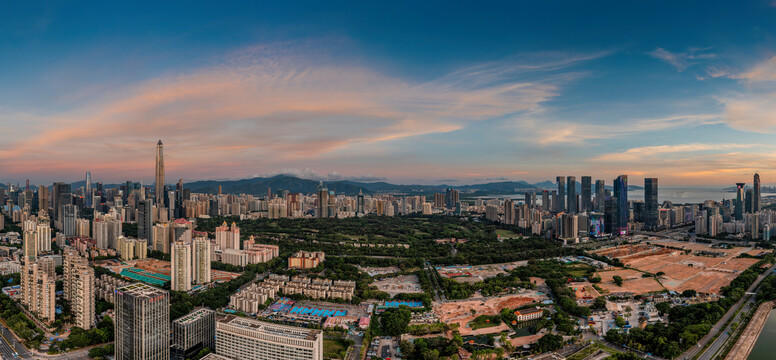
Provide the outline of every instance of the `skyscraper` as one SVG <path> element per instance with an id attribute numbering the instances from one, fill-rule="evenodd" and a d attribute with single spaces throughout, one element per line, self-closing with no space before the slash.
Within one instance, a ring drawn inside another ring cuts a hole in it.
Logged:
<path id="1" fill-rule="evenodd" d="M 647 229 L 654 230 L 658 225 L 658 178 L 645 178 L 645 226 Z"/>
<path id="2" fill-rule="evenodd" d="M 141 283 L 135 283 L 116 289 L 115 294 L 115 360 L 169 360 L 170 354 L 169 292 Z"/>
<path id="3" fill-rule="evenodd" d="M 62 226 L 63 232 L 66 236 L 70 237 L 76 235 L 76 227 L 78 216 L 78 209 L 76 205 L 69 204 L 62 206 L 63 211 Z"/>
<path id="4" fill-rule="evenodd" d="M 92 190 L 91 175 L 89 171 L 87 171 L 86 174 L 85 184 L 84 201 L 85 207 L 89 208 L 93 208 Z"/>
<path id="5" fill-rule="evenodd" d="M 606 193 L 604 180 L 596 180 L 595 199 L 595 211 L 604 211 L 605 203 L 605 199 Z"/>
<path id="6" fill-rule="evenodd" d="M 136 223 L 137 221 L 137 233 L 138 239 L 140 239 L 148 241 L 153 240 L 151 236 L 152 226 L 152 214 L 153 208 L 150 199 L 145 199 L 138 202 Z"/>
<path id="7" fill-rule="evenodd" d="M 586 212 L 593 210 L 592 201 L 592 178 L 589 176 L 582 176 L 581 181 L 581 210 Z"/>
<path id="8" fill-rule="evenodd" d="M 570 213 L 577 213 L 577 201 L 576 182 L 576 178 L 573 176 L 567 176 L 567 194 L 566 192 L 567 199 L 567 205 L 566 210 Z"/>
<path id="9" fill-rule="evenodd" d="M 559 213 L 565 210 L 566 201 L 565 197 L 566 193 L 565 177 L 559 175 L 556 179 L 558 190 L 557 196 L 558 200 L 555 204 L 555 211 Z"/>
<path id="10" fill-rule="evenodd" d="M 156 203 L 157 207 L 164 207 L 164 196 L 165 174 L 164 165 L 163 148 L 163 144 L 160 139 L 157 144 L 156 150 L 155 173 L 155 193 Z"/>
<path id="11" fill-rule="evenodd" d="M 745 183 L 736 183 L 737 191 L 737 196 L 735 204 L 734 215 L 735 220 L 743 220 L 744 195 L 745 187 Z"/>
<path id="12" fill-rule="evenodd" d="M 45 185 L 40 185 L 38 191 L 38 195 L 39 205 L 38 209 L 39 213 L 37 214 L 41 215 L 44 213 L 48 214 L 49 206 L 49 192 L 48 187 L 44 186 Z M 2 203 L 2 197 L 0 197 L 0 203 Z"/>
<path id="13" fill-rule="evenodd" d="M 329 192 L 325 185 L 324 185 L 322 181 L 319 184 L 317 193 L 318 197 L 316 216 L 320 218 L 325 218 L 331 216 L 328 214 Z"/>
<path id="14" fill-rule="evenodd" d="M 761 204 L 760 181 L 760 177 L 758 173 L 754 173 L 754 195 L 752 207 L 752 212 L 756 213 L 760 211 L 761 209 Z"/>
<path id="15" fill-rule="evenodd" d="M 171 253 L 171 285 L 170 289 L 174 291 L 187 291 L 191 290 L 192 262 L 191 244 L 189 244 L 182 242 L 176 242 L 172 244 Z"/>
<path id="16" fill-rule="evenodd" d="M 745 194 L 745 203 L 744 210 L 745 208 L 745 213 L 750 214 L 748 213 L 753 213 L 753 203 L 754 193 L 753 189 L 746 189 Z"/>
<path id="17" fill-rule="evenodd" d="M 630 215 L 630 212 L 627 195 L 628 190 L 627 175 L 619 175 L 614 181 L 614 196 L 616 199 L 616 217 L 615 221 L 616 225 L 616 233 L 620 235 L 627 235 L 628 231 L 628 223 Z"/>

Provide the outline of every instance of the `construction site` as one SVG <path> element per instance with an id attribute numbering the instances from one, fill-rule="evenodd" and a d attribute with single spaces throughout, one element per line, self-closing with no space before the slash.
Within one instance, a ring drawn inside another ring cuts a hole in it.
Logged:
<path id="1" fill-rule="evenodd" d="M 718 248 L 705 244 L 658 240 L 648 243 L 632 244 L 603 248 L 595 252 L 599 255 L 619 259 L 628 269 L 619 269 L 608 271 L 602 271 L 595 273 L 603 279 L 598 286 L 607 291 L 615 293 L 619 292 L 641 294 L 655 291 L 668 290 L 679 292 L 690 289 L 706 294 L 718 294 L 721 288 L 727 285 L 742 272 L 757 262 L 756 258 L 739 258 L 738 256 L 744 253 L 755 256 L 763 252 L 750 247 Z M 614 275 L 623 278 L 622 287 L 614 283 Z M 648 275 L 662 273 L 656 278 Z"/>
<path id="2" fill-rule="evenodd" d="M 516 261 L 516 262 L 493 264 L 487 264 L 474 266 L 468 265 L 455 265 L 443 267 L 436 267 L 436 269 L 440 275 L 454 280 L 463 283 L 473 284 L 480 281 L 497 276 L 501 274 L 506 274 L 517 267 L 523 266 L 527 265 L 527 261 Z"/>
<path id="3" fill-rule="evenodd" d="M 108 269 L 117 274 L 154 285 L 161 286 L 165 283 L 170 281 L 171 267 L 171 263 L 167 261 L 147 258 L 138 260 L 122 261 L 114 259 L 104 260 L 99 261 L 95 264 Z M 222 282 L 229 281 L 242 275 L 238 273 L 216 270 L 211 270 L 211 280 L 214 282 Z"/>
<path id="4" fill-rule="evenodd" d="M 452 301 L 441 303 L 434 303 L 433 307 L 433 311 L 440 321 L 449 324 L 455 323 L 459 325 L 459 330 L 462 336 L 496 333 L 507 330 L 508 326 L 505 324 L 483 328 L 475 330 L 470 327 L 470 323 L 479 316 L 484 315 L 498 315 L 503 308 L 514 309 L 526 305 L 540 302 L 548 299 L 546 295 L 540 292 L 532 291 L 528 291 L 522 294 L 493 297 L 485 299 L 473 300 L 464 300 Z"/>

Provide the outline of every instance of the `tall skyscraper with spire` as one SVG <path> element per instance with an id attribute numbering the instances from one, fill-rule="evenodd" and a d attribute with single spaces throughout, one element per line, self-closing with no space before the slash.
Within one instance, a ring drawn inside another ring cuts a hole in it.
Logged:
<path id="1" fill-rule="evenodd" d="M 164 161 L 163 152 L 163 144 L 160 139 L 157 144 L 156 151 L 155 181 L 155 193 L 156 205 L 159 207 L 164 207 L 164 201 L 165 194 L 164 190 L 165 180 Z"/>
<path id="2" fill-rule="evenodd" d="M 93 207 L 92 204 L 93 197 L 92 192 L 91 175 L 89 171 L 86 172 L 85 185 L 85 190 L 84 197 L 85 205 L 88 209 L 89 208 Z"/>
<path id="3" fill-rule="evenodd" d="M 761 209 L 761 204 L 760 181 L 760 177 L 758 173 L 754 173 L 754 194 L 752 208 L 752 212 L 755 213 L 759 212 Z"/>

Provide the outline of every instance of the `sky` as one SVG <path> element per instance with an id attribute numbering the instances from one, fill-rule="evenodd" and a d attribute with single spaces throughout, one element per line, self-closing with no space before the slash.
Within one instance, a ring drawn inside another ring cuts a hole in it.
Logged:
<path id="1" fill-rule="evenodd" d="M 633 185 L 648 177 L 659 177 L 661 185 L 723 185 L 749 181 L 757 171 L 765 184 L 776 183 L 776 0 L 663 2 L 581 1 L 377 1 L 123 2 L 83 1 L 74 3 L 0 0 L 0 183 L 30 181 L 35 184 L 81 180 L 89 170 L 94 180 L 108 183 L 132 180 L 153 183 L 155 143 L 164 141 L 167 180 L 231 179 L 287 174 L 316 179 L 466 184 L 511 180 L 544 181 L 559 175 L 588 175 L 611 182 L 618 174 L 628 174 Z"/>

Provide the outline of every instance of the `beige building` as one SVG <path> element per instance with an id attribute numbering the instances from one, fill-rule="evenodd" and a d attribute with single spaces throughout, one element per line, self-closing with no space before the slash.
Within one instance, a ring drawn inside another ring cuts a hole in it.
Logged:
<path id="1" fill-rule="evenodd" d="M 206 284 L 211 282 L 211 244 L 208 238 L 195 238 L 192 243 L 193 274 L 192 279 L 195 284 Z"/>
<path id="2" fill-rule="evenodd" d="M 192 276 L 192 263 L 191 244 L 180 242 L 176 242 L 172 244 L 171 263 L 171 290 L 178 291 L 187 291 L 191 290 Z"/>
<path id="3" fill-rule="evenodd" d="M 170 244 L 171 242 L 170 227 L 169 223 L 158 223 L 153 226 L 153 231 L 152 235 L 153 243 L 153 250 L 162 252 L 166 254 L 170 254 Z"/>
<path id="4" fill-rule="evenodd" d="M 291 269 L 308 269 L 313 268 L 317 266 L 325 260 L 325 252 L 315 252 L 299 251 L 288 258 L 288 267 Z"/>
<path id="5" fill-rule="evenodd" d="M 293 359 L 298 360 L 323 360 L 323 334 L 321 330 L 316 330 L 268 323 L 250 319 L 237 317 L 231 315 L 216 321 L 216 354 L 232 359 L 244 359 L 281 360 Z"/>
<path id="6" fill-rule="evenodd" d="M 232 249 L 240 249 L 240 230 L 233 221 L 231 228 L 227 224 L 225 220 L 221 226 L 216 228 L 215 231 L 216 242 L 221 250 Z"/>
<path id="7" fill-rule="evenodd" d="M 56 285 L 55 268 L 56 266 L 53 258 L 48 257 L 36 259 L 25 259 L 25 266 L 21 274 L 22 288 L 22 304 L 26 305 L 29 310 L 50 325 L 55 319 L 55 289 Z"/>
<path id="8" fill-rule="evenodd" d="M 135 259 L 145 259 L 147 256 L 147 242 L 141 239 L 127 238 L 120 235 L 117 239 L 117 249 L 121 255 L 121 259 L 125 261 Z"/>
<path id="9" fill-rule="evenodd" d="M 75 318 L 75 325 L 87 330 L 91 328 L 94 324 L 95 302 L 95 278 L 94 269 L 89 266 L 86 259 L 78 255 L 75 250 L 70 249 L 65 252 L 65 256 L 63 269 L 64 283 L 64 297 L 70 302 L 72 312 Z"/>
<path id="10" fill-rule="evenodd" d="M 516 310 L 514 314 L 516 315 L 516 321 L 525 321 L 529 320 L 538 319 L 543 316 L 543 309 L 539 308 L 532 308 L 530 309 L 526 309 Z"/>
<path id="11" fill-rule="evenodd" d="M 222 251 L 221 256 L 221 262 L 234 265 L 245 267 L 248 263 L 248 256 L 244 251 L 237 249 L 230 248 Z"/>

